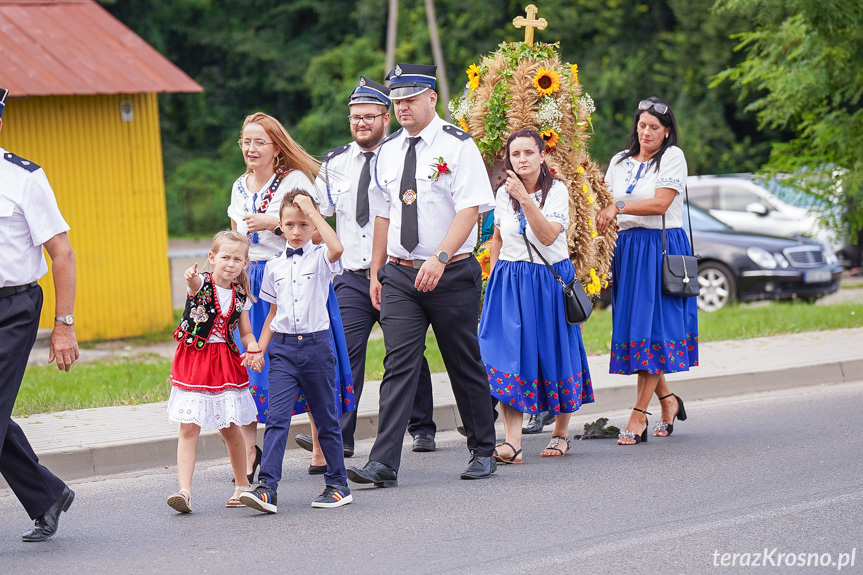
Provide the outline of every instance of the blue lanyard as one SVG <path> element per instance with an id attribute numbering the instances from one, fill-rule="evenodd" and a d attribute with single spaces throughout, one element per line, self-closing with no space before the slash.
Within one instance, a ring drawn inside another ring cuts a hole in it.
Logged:
<path id="1" fill-rule="evenodd" d="M 631 194 L 635 187 L 642 174 L 642 169 L 646 166 L 647 162 L 640 164 L 638 171 L 634 180 L 628 187 L 625 192 L 627 194 Z"/>

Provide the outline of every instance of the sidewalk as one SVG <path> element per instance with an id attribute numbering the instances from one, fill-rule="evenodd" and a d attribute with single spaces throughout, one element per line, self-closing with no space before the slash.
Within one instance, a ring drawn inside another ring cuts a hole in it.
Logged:
<path id="1" fill-rule="evenodd" d="M 859 381 L 863 372 L 863 328 L 816 332 L 701 344 L 700 366 L 689 372 L 668 375 L 673 391 L 688 401 L 801 386 Z M 178 424 L 168 422 L 165 402 L 153 404 L 99 408 L 37 415 L 16 420 L 23 428 L 43 464 L 66 480 L 175 465 Z M 589 357 L 596 402 L 582 407 L 576 415 L 597 418 L 612 411 L 629 408 L 635 397 L 636 377 L 608 375 L 608 355 Z M 452 430 L 460 423 L 447 374 L 433 374 L 435 421 L 440 431 Z M 356 439 L 372 438 L 377 431 L 379 382 L 367 382 L 359 411 Z M 202 432 L 198 448 L 198 460 L 223 458 L 228 455 L 217 432 Z M 292 437 L 298 433 L 309 433 L 308 417 L 303 415 L 294 418 L 288 448 L 296 447 Z M 103 359 L 102 354 L 135 353 L 131 350 L 83 350 L 81 359 Z M 173 353 L 174 344 L 159 344 L 152 347 L 156 353 Z M 43 362 L 47 356 L 45 348 L 34 350 L 33 359 Z"/>

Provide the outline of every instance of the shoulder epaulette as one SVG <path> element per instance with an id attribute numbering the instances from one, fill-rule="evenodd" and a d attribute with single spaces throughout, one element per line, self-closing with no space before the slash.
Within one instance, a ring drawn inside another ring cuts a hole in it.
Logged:
<path id="1" fill-rule="evenodd" d="M 33 162 L 27 160 L 10 152 L 6 152 L 4 155 L 4 159 L 30 172 L 34 172 L 40 169 L 39 165 Z"/>
<path id="2" fill-rule="evenodd" d="M 346 145 L 339 146 L 330 150 L 323 155 L 323 160 L 328 161 L 337 156 L 345 152 L 350 148 L 350 144 L 344 144 Z"/>
<path id="3" fill-rule="evenodd" d="M 445 124 L 443 127 L 443 131 L 463 141 L 471 138 L 471 134 L 461 129 L 449 124 Z"/>
<path id="4" fill-rule="evenodd" d="M 381 141 L 379 147 L 385 143 L 395 138 L 401 134 L 403 130 L 403 128 L 401 128 Z"/>

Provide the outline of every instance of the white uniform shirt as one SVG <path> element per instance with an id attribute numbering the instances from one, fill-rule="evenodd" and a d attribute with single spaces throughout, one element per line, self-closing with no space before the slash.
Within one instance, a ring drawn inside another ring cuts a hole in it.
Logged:
<path id="1" fill-rule="evenodd" d="M 257 212 L 263 200 L 262 196 L 275 177 L 275 173 L 257 193 L 248 189 L 248 174 L 243 174 L 235 182 L 232 188 L 231 201 L 227 211 L 228 216 L 236 223 L 237 231 L 243 234 L 248 234 L 248 225 L 244 222 L 243 217 Z M 271 216 L 279 217 L 279 208 L 286 193 L 295 188 L 303 189 L 315 196 L 315 187 L 305 174 L 297 169 L 286 175 L 273 195 L 264 213 Z M 259 243 L 250 245 L 249 260 L 254 261 L 268 260 L 285 249 L 286 241 L 283 236 L 276 236 L 272 230 L 258 232 Z"/>
<path id="2" fill-rule="evenodd" d="M 401 211 L 400 186 L 404 160 L 409 144 L 407 131 L 403 130 L 391 140 L 385 141 L 379 149 L 377 167 L 373 169 L 372 186 L 370 192 L 370 213 L 389 219 L 387 251 L 390 256 L 405 259 L 429 259 L 436 253 L 458 211 L 478 206 L 480 214 L 494 207 L 494 198 L 485 164 L 475 143 L 469 138 L 462 140 L 442 130 L 446 123 L 436 114 L 432 121 L 418 135 L 422 140 L 416 144 L 416 164 L 418 235 L 419 243 L 411 253 L 401 245 Z M 472 252 L 476 243 L 477 229 L 475 224 L 465 242 L 450 256 Z M 440 157 L 452 172 L 432 181 Z"/>
<path id="3" fill-rule="evenodd" d="M 369 269 L 371 262 L 374 222 L 375 217 L 371 212 L 371 199 L 369 223 L 361 227 L 356 223 L 356 207 L 358 183 L 365 160 L 364 151 L 356 142 L 350 142 L 349 149 L 327 161 L 316 181 L 317 196 L 321 212 L 325 216 L 336 214 L 336 227 L 340 240 L 345 248 L 341 259 L 344 269 L 351 270 Z M 370 163 L 373 170 L 375 161 L 374 157 Z M 373 184 L 373 177 L 370 186 L 370 197 Z M 329 193 L 326 187 L 329 182 Z"/>
<path id="4" fill-rule="evenodd" d="M 636 201 L 655 197 L 655 190 L 659 188 L 670 188 L 676 190 L 677 194 L 665 214 L 666 228 L 678 228 L 682 226 L 683 196 L 687 175 L 687 165 L 682 149 L 671 145 L 664 153 L 660 163 L 660 169 L 656 172 L 653 160 L 643 163 L 637 162 L 631 157 L 618 163 L 618 159 L 622 157 L 625 151 L 620 152 L 612 159 L 605 177 L 607 183 L 615 201 Z M 662 229 L 662 217 L 658 215 L 652 216 L 637 216 L 624 213 L 617 216 L 617 224 L 621 230 L 637 227 L 652 229 Z M 627 194 L 626 191 L 634 181 L 635 185 L 631 193 Z"/>
<path id="5" fill-rule="evenodd" d="M 48 269 L 43 252 L 42 245 L 56 235 L 70 229 L 60 212 L 52 189 L 42 168 L 31 171 L 10 161 L 12 155 L 0 147 L 0 287 L 25 285 L 34 282 L 46 274 Z"/>
<path id="6" fill-rule="evenodd" d="M 303 334 L 327 330 L 329 326 L 329 317 L 326 305 L 329 293 L 329 285 L 332 277 L 341 273 L 343 268 L 340 260 L 333 263 L 327 258 L 328 248 L 323 244 L 315 246 L 310 240 L 303 248 L 303 254 L 287 257 L 282 253 L 268 260 L 265 266 L 259 298 L 271 304 L 276 304 L 278 308 L 270 326 L 273 332 L 292 334 Z"/>
<path id="7" fill-rule="evenodd" d="M 566 185 L 561 181 L 555 180 L 549 191 L 545 204 L 540 210 L 548 221 L 562 224 L 561 231 L 551 246 L 546 246 L 539 241 L 528 223 L 525 232 L 527 238 L 549 263 L 553 264 L 568 258 L 568 251 L 566 233 L 569 223 L 569 195 Z M 511 261 L 531 261 L 524 240 L 524 235 L 519 233 L 521 213 L 513 210 L 510 197 L 504 185 L 498 191 L 496 196 L 495 219 L 495 226 L 500 229 L 502 244 L 499 259 Z M 538 208 L 541 200 L 541 190 L 532 195 L 535 204 Z M 541 260 L 532 249 L 533 262 L 543 265 Z"/>

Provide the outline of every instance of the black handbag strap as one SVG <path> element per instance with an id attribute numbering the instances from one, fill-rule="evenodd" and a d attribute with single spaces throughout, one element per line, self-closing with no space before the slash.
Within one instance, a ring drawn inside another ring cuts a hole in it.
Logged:
<path id="1" fill-rule="evenodd" d="M 564 287 L 568 286 L 567 285 L 548 262 L 542 255 L 539 251 L 527 238 L 525 233 L 523 236 L 528 252 L 529 257 L 531 258 L 531 262 L 533 262 L 533 256 L 532 258 L 531 248 L 533 249 L 545 265 L 551 272 L 554 276 L 557 281 Z"/>
<path id="2" fill-rule="evenodd" d="M 691 219 L 691 215 L 688 198 L 688 186 L 685 186 L 685 205 L 686 205 L 689 227 L 689 236 L 692 254 L 696 257 L 694 247 L 694 242 L 692 232 Z M 662 251 L 663 255 L 666 255 L 667 250 L 666 239 L 665 212 L 662 215 Z"/>

